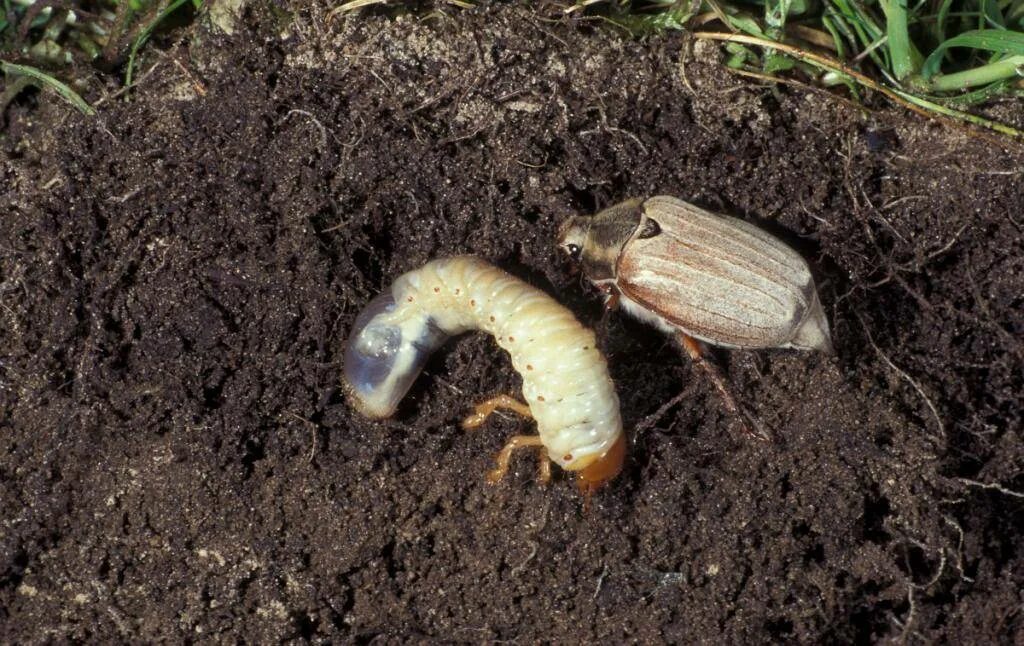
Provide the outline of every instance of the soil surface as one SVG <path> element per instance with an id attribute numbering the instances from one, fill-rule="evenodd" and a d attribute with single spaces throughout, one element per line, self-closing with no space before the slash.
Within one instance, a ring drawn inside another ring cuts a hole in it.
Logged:
<path id="1" fill-rule="evenodd" d="M 371 13 L 325 20 L 329 5 L 281 9 L 250 6 L 230 38 L 203 24 L 186 40 L 157 43 L 143 61 L 130 103 L 97 78 L 86 96 L 100 111 L 89 119 L 48 94 L 27 95 L 6 110 L 0 167 L 0 627 L 4 641 L 274 640 L 751 643 L 773 641 L 1024 643 L 1024 453 L 1021 397 L 1024 375 L 1024 155 L 878 103 L 866 110 L 809 88 L 762 85 L 727 72 L 717 48 L 674 35 L 633 41 L 603 23 L 559 20 L 509 7 L 394 17 Z M 462 336 L 437 353 L 392 421 L 368 422 L 348 407 L 338 385 L 344 338 L 362 306 L 403 271 L 456 252 L 478 254 L 543 288 L 601 331 L 631 439 L 626 471 L 584 510 L 570 478 L 560 471 L 550 488 L 536 486 L 533 456 L 519 455 L 507 480 L 493 487 L 483 479 L 504 439 L 527 426 L 509 415 L 468 434 L 457 425 L 471 403 L 520 385 L 506 355 L 484 334 Z M 778 436 L 768 444 L 741 435 L 708 382 L 657 331 L 613 313 L 603 321 L 600 300 L 553 244 L 561 219 L 630 197 L 665 193 L 757 222 L 799 248 L 815 269 L 839 356 L 790 351 L 718 352 L 741 398 Z M 640 422 L 681 390 L 688 397 L 645 428 Z"/>

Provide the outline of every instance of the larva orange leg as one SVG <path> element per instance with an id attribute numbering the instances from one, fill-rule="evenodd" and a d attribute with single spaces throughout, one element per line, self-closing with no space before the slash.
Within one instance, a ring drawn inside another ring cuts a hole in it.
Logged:
<path id="1" fill-rule="evenodd" d="M 512 437 L 501 450 L 496 457 L 497 467 L 487 473 L 487 481 L 491 484 L 496 484 L 507 474 L 512 454 L 516 449 L 527 447 L 544 447 L 540 436 L 517 435 Z M 539 478 L 545 484 L 550 478 L 550 463 L 541 452 L 542 461 Z"/>
<path id="2" fill-rule="evenodd" d="M 500 408 L 510 410 L 528 419 L 533 419 L 529 406 L 509 395 L 502 394 L 491 398 L 476 405 L 473 413 L 466 417 L 461 424 L 464 430 L 472 430 L 484 424 L 488 417 Z"/>
<path id="3" fill-rule="evenodd" d="M 728 381 L 721 369 L 705 352 L 701 342 L 683 333 L 677 333 L 677 337 L 695 365 L 702 369 L 719 392 L 726 410 L 740 420 L 743 431 L 751 436 L 764 441 L 770 441 L 771 437 L 758 421 L 745 414 L 737 402 L 729 386 Z"/>
<path id="4" fill-rule="evenodd" d="M 538 479 L 538 483 L 543 486 L 549 485 L 552 476 L 551 461 L 548 459 L 543 450 L 541 450 L 538 455 L 539 464 Z"/>

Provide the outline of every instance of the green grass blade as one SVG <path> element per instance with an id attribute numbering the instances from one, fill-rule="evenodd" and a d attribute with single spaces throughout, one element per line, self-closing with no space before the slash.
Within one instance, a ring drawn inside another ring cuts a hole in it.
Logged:
<path id="1" fill-rule="evenodd" d="M 191 0 L 174 0 L 162 11 L 157 16 L 154 20 L 147 25 L 139 34 L 131 48 L 126 66 L 125 86 L 130 86 L 132 81 L 134 66 L 138 51 L 148 39 L 159 24 L 180 7 Z"/>
<path id="2" fill-rule="evenodd" d="M 765 32 L 771 40 L 781 40 L 784 36 L 785 23 L 791 7 L 791 0 L 765 0 Z M 773 50 L 766 50 L 763 68 L 765 73 L 769 74 L 793 68 L 793 61 Z"/>
<path id="3" fill-rule="evenodd" d="M 935 76 L 925 84 L 930 91 L 945 92 L 959 90 L 1009 79 L 1024 75 L 1024 54 L 1005 58 L 999 61 L 961 72 Z"/>
<path id="4" fill-rule="evenodd" d="M 780 34 L 785 25 L 787 16 L 789 15 L 792 0 L 766 0 L 765 5 L 765 14 L 766 32 L 770 34 L 776 33 Z"/>
<path id="5" fill-rule="evenodd" d="M 833 0 L 833 4 L 837 10 L 853 24 L 861 28 L 866 35 L 863 41 L 865 45 L 883 35 L 884 31 L 877 23 L 874 18 L 860 3 L 855 0 Z"/>
<path id="6" fill-rule="evenodd" d="M 1012 55 L 1024 55 L 1024 33 L 1002 30 L 975 30 L 962 33 L 941 43 L 926 59 L 921 69 L 921 76 L 927 80 L 934 76 L 938 73 L 945 52 L 952 47 L 962 47 Z M 1015 73 L 1011 69 L 1009 74 Z"/>
<path id="7" fill-rule="evenodd" d="M 886 29 L 891 59 L 891 70 L 896 79 L 903 81 L 919 70 L 921 56 L 914 46 L 909 36 L 907 7 L 906 0 L 878 0 L 886 17 L 887 24 Z"/>
<path id="8" fill-rule="evenodd" d="M 730 15 L 727 14 L 727 18 L 731 26 L 740 31 L 758 37 L 766 37 L 764 32 L 756 20 L 744 14 Z"/>
<path id="9" fill-rule="evenodd" d="M 889 48 L 883 47 L 877 47 L 876 43 L 886 35 L 882 28 L 877 24 L 873 16 L 856 0 L 831 0 L 834 10 L 844 18 L 844 24 L 838 25 L 842 28 L 852 29 L 852 33 L 847 36 L 851 43 L 860 45 L 860 52 L 867 51 L 872 61 L 881 69 L 891 69 Z"/>
<path id="10" fill-rule="evenodd" d="M 940 43 L 946 40 L 946 24 L 952 4 L 952 0 L 941 0 L 937 14 L 935 25 L 935 34 L 936 42 Z"/>
<path id="11" fill-rule="evenodd" d="M 1006 29 L 1006 24 L 1004 18 L 996 0 L 981 0 L 981 12 L 986 22 L 990 25 L 998 29 Z"/>
<path id="12" fill-rule="evenodd" d="M 844 41 L 837 24 L 840 21 L 828 15 L 822 16 L 822 23 L 832 38 L 836 49 L 837 58 L 842 60 L 847 58 L 846 47 Z"/>
<path id="13" fill-rule="evenodd" d="M 0 68 L 5 74 L 26 76 L 43 85 L 51 88 L 67 101 L 84 114 L 91 116 L 96 114 L 95 110 L 67 85 L 53 77 L 33 67 L 15 64 L 0 60 Z"/>
<path id="14" fill-rule="evenodd" d="M 951 107 L 976 105 L 1000 97 L 1017 95 L 1024 96 L 1024 90 L 1019 90 L 1013 87 L 1013 81 L 1004 79 L 970 92 L 949 97 L 939 96 L 922 96 L 927 100 Z"/>

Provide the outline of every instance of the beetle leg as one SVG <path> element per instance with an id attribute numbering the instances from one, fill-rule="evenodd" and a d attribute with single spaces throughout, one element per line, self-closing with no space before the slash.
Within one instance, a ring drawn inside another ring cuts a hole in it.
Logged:
<path id="1" fill-rule="evenodd" d="M 770 436 L 760 423 L 756 420 L 752 419 L 742 410 L 732 392 L 727 379 L 721 369 L 705 351 L 700 341 L 683 333 L 677 333 L 677 337 L 689 355 L 694 364 L 702 369 L 719 392 L 726 410 L 740 420 L 744 432 L 751 436 L 764 441 L 770 441 Z"/>
<path id="2" fill-rule="evenodd" d="M 638 424 L 634 427 L 634 433 L 638 434 L 654 425 L 658 423 L 667 411 L 674 407 L 690 395 L 689 390 L 684 390 L 670 400 L 662 404 L 655 412 L 648 415 Z"/>
<path id="3" fill-rule="evenodd" d="M 613 311 L 618 309 L 620 302 L 620 295 L 618 291 L 610 291 L 607 296 L 604 305 L 606 311 Z"/>
<path id="4" fill-rule="evenodd" d="M 605 296 L 604 307 L 606 312 L 614 311 L 617 310 L 620 304 L 620 293 L 614 284 L 603 284 L 598 286 Z"/>
<path id="5" fill-rule="evenodd" d="M 607 356 L 607 346 L 609 319 L 609 314 L 613 311 L 618 309 L 620 304 L 620 293 L 615 284 L 611 283 L 597 284 L 598 289 L 604 294 L 604 305 L 600 319 L 595 330 L 597 334 L 599 350 Z"/>
<path id="6" fill-rule="evenodd" d="M 523 447 L 542 447 L 541 436 L 534 436 L 518 435 L 512 437 L 497 455 L 496 458 L 497 466 L 487 474 L 487 481 L 491 484 L 495 484 L 505 476 L 509 469 L 512 452 Z M 546 483 L 544 472 L 544 468 L 542 465 L 541 469 L 540 480 Z M 547 478 L 550 479 L 550 466 L 547 466 Z M 545 457 L 542 452 L 541 457 Z"/>
<path id="7" fill-rule="evenodd" d="M 462 421 L 462 426 L 465 431 L 477 428 L 485 423 L 486 419 L 499 408 L 510 410 L 528 419 L 533 419 L 532 413 L 528 405 L 509 395 L 502 394 L 491 398 L 476 405 L 473 412 Z"/>

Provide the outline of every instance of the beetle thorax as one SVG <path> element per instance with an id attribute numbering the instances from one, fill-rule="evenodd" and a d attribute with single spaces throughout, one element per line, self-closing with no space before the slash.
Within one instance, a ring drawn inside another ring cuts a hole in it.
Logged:
<path id="1" fill-rule="evenodd" d="M 582 265 L 587 278 L 594 282 L 603 281 L 616 278 L 616 266 L 623 247 L 633 235 L 642 218 L 642 200 L 634 199 L 613 206 L 598 213 L 589 219 L 589 225 L 582 249 Z"/>

